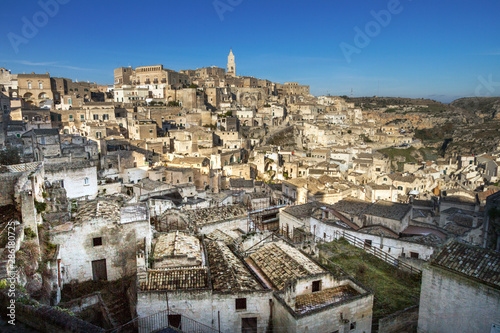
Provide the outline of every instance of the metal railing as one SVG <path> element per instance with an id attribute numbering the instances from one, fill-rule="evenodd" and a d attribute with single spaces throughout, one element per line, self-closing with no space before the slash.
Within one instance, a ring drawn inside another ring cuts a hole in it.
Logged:
<path id="1" fill-rule="evenodd" d="M 378 258 L 400 270 L 408 272 L 411 274 L 415 274 L 419 275 L 423 274 L 421 270 L 410 265 L 387 253 L 357 237 L 343 231 L 341 232 L 335 232 L 335 239 L 343 238 L 353 245 L 364 250 L 366 252 L 373 255 Z"/>
<path id="2" fill-rule="evenodd" d="M 220 333 L 221 331 L 201 323 L 184 315 L 179 314 L 169 310 L 165 310 L 152 315 L 144 317 L 137 317 L 131 321 L 119 327 L 117 327 L 108 331 L 109 333 L 132 332 L 145 333 L 160 332 L 165 329 L 168 328 L 172 329 L 178 332 L 195 333 Z"/>

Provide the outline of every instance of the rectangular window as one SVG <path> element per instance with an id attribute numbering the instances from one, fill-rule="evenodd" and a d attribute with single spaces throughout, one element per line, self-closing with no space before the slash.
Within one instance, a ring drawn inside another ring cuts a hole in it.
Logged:
<path id="1" fill-rule="evenodd" d="M 83 121 L 85 119 L 83 114 L 81 114 L 80 117 L 81 120 Z"/>
<path id="2" fill-rule="evenodd" d="M 96 246 L 101 246 L 102 244 L 102 237 L 95 237 L 97 238 L 93 238 L 93 244 L 94 248 Z"/>
<path id="3" fill-rule="evenodd" d="M 236 310 L 245 310 L 247 309 L 247 305 L 246 298 L 237 298 L 235 301 Z"/>
<path id="4" fill-rule="evenodd" d="M 356 322 L 352 322 L 350 325 L 350 330 L 355 330 L 356 328 Z"/>
<path id="5" fill-rule="evenodd" d="M 317 280 L 319 281 L 313 281 L 312 284 L 312 292 L 316 292 L 321 291 L 321 280 Z"/>
<path id="6" fill-rule="evenodd" d="M 43 83 L 41 82 L 39 82 L 39 89 L 43 89 Z"/>
<path id="7" fill-rule="evenodd" d="M 95 114 L 93 116 L 93 120 L 99 120 L 99 115 Z"/>
<path id="8" fill-rule="evenodd" d="M 28 89 L 32 89 L 32 85 L 31 82 L 28 82 Z"/>
<path id="9" fill-rule="evenodd" d="M 419 253 L 414 252 L 410 252 L 410 258 L 417 259 L 419 258 Z"/>
<path id="10" fill-rule="evenodd" d="M 364 243 L 365 248 L 370 248 L 372 245 L 372 240 L 366 239 Z"/>

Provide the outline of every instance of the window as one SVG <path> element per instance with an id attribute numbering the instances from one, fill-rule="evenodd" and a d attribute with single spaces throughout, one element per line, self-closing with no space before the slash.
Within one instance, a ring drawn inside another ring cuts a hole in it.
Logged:
<path id="1" fill-rule="evenodd" d="M 370 248 L 372 245 L 372 240 L 366 239 L 364 242 L 365 249 L 366 248 Z"/>
<path id="2" fill-rule="evenodd" d="M 166 177 L 162 177 L 162 181 L 166 181 Z"/>
<path id="3" fill-rule="evenodd" d="M 68 104 L 70 105 L 74 104 L 72 102 L 72 100 L 70 97 L 68 100 Z"/>
<path id="4" fill-rule="evenodd" d="M 319 281 L 313 281 L 312 284 L 312 292 L 317 292 L 321 290 L 321 280 L 317 280 Z"/>
<path id="5" fill-rule="evenodd" d="M 83 119 L 85 119 L 83 114 L 80 115 L 80 120 L 83 121 L 85 120 Z"/>
<path id="6" fill-rule="evenodd" d="M 93 238 L 93 244 L 94 248 L 96 246 L 101 246 L 102 244 L 102 237 L 95 237 L 97 238 Z"/>
<path id="7" fill-rule="evenodd" d="M 355 330 L 356 328 L 356 322 L 351 322 L 350 326 L 350 330 Z"/>
<path id="8" fill-rule="evenodd" d="M 414 252 L 410 252 L 410 258 L 417 259 L 419 258 L 419 253 Z"/>
<path id="9" fill-rule="evenodd" d="M 247 308 L 246 298 L 237 298 L 235 301 L 236 310 L 246 310 Z"/>
<path id="10" fill-rule="evenodd" d="M 93 116 L 93 120 L 99 120 L 99 115 L 98 114 L 94 114 Z"/>
<path id="11" fill-rule="evenodd" d="M 69 115 L 69 120 L 72 121 L 73 121 L 73 115 Z"/>
<path id="12" fill-rule="evenodd" d="M 32 89 L 32 85 L 31 82 L 28 82 L 28 89 Z"/>
<path id="13" fill-rule="evenodd" d="M 90 178 L 86 177 L 84 179 L 84 185 L 89 185 L 89 179 Z"/>
<path id="14" fill-rule="evenodd" d="M 39 82 L 39 89 L 43 89 L 43 83 L 41 82 Z"/>
<path id="15" fill-rule="evenodd" d="M 109 120 L 109 115 L 107 114 L 103 114 L 103 120 Z"/>

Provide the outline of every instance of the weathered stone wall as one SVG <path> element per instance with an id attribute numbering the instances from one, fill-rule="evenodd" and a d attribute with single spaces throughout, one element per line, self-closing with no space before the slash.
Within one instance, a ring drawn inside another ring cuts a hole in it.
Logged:
<path id="1" fill-rule="evenodd" d="M 352 230 L 344 229 L 338 226 L 325 223 L 314 218 L 311 218 L 311 232 L 314 233 L 317 238 L 321 238 L 328 242 L 341 237 L 344 232 L 347 234 L 354 236 L 363 240 L 372 240 L 372 246 L 376 247 L 390 255 L 397 257 L 403 254 L 407 257 L 410 257 L 410 252 L 414 252 L 419 254 L 419 259 L 425 260 L 429 260 L 430 256 L 434 253 L 435 248 L 433 246 L 406 241 L 402 239 L 397 239 L 386 237 L 382 237 L 375 235 Z"/>
<path id="2" fill-rule="evenodd" d="M 423 271 L 418 324 L 418 332 L 423 333 L 482 332 L 489 332 L 493 323 L 500 322 L 500 291 L 480 283 L 434 266 L 429 266 Z"/>
<path id="3" fill-rule="evenodd" d="M 168 293 L 168 304 L 172 312 L 184 315 L 214 329 L 218 329 L 218 316 L 220 313 L 220 322 L 221 332 L 241 332 L 241 326 L 242 318 L 257 317 L 258 332 L 264 333 L 269 324 L 270 306 L 269 300 L 272 299 L 272 291 L 268 290 L 247 292 L 212 292 L 208 290 L 199 290 L 197 291 L 180 291 Z M 167 294 L 163 292 L 138 292 L 137 312 L 138 316 L 146 316 L 154 314 L 167 309 Z M 236 298 L 247 298 L 247 306 L 246 310 L 236 310 L 235 306 Z"/>
<path id="4" fill-rule="evenodd" d="M 61 263 L 63 268 L 63 272 L 62 276 L 64 283 L 69 283 L 75 280 L 79 282 L 87 281 L 93 279 L 92 268 L 92 261 L 106 259 L 107 280 L 115 280 L 135 272 L 136 268 L 136 241 L 142 241 L 145 237 L 150 244 L 151 236 L 149 221 L 144 221 L 117 225 L 103 219 L 94 219 L 91 224 L 90 222 L 74 225 L 68 231 L 65 224 L 62 229 L 56 229 L 51 232 L 51 242 L 60 246 Z M 98 246 L 93 246 L 93 238 L 102 237 L 102 245 Z"/>
<path id="5" fill-rule="evenodd" d="M 0 174 L 0 182 L 2 185 L 2 191 L 0 191 L 0 206 L 8 205 L 11 204 L 15 204 L 14 198 L 15 192 L 15 186 L 17 182 L 22 175 L 21 173 L 7 173 L 3 174 Z"/>
<path id="6" fill-rule="evenodd" d="M 247 231 L 247 227 L 248 223 L 247 218 L 235 218 L 237 219 L 233 219 L 226 221 L 198 226 L 198 232 L 201 234 L 209 234 L 217 229 L 224 230 L 229 230 L 240 229 L 244 231 Z"/>
<path id="7" fill-rule="evenodd" d="M 80 162 L 75 162 L 52 164 L 45 165 L 45 176 L 50 183 L 63 180 L 64 185 L 69 199 L 83 198 L 92 199 L 96 197 L 97 193 L 97 162 L 91 161 L 78 161 Z"/>
<path id="8" fill-rule="evenodd" d="M 82 320 L 76 317 L 64 312 L 59 309 L 45 305 L 38 306 L 26 305 L 18 301 L 15 303 L 15 316 L 16 322 L 19 321 L 35 329 L 40 332 L 47 333 L 59 332 L 64 333 L 79 333 L 83 332 L 94 333 L 104 333 L 105 330 Z M 10 304 L 10 299 L 4 292 L 0 292 L 0 302 L 2 309 L 6 309 Z"/>
<path id="9" fill-rule="evenodd" d="M 353 300 L 329 306 L 320 311 L 315 311 L 307 315 L 301 315 L 293 316 L 285 304 L 283 300 L 275 298 L 273 309 L 273 327 L 278 331 L 293 333 L 306 332 L 333 332 L 337 330 L 340 332 L 363 332 L 370 333 L 372 321 L 373 294 L 365 296 L 361 296 Z M 351 330 L 350 327 L 351 323 L 355 323 L 355 328 Z"/>
<path id="10" fill-rule="evenodd" d="M 387 317 L 383 318 L 379 320 L 379 333 L 399 333 L 403 331 L 408 332 L 415 331 L 417 327 L 418 321 L 418 305 L 416 305 L 397 312 Z"/>

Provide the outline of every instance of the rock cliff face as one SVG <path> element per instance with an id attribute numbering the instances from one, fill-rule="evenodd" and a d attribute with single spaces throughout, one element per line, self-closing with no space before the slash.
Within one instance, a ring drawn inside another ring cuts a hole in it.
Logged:
<path id="1" fill-rule="evenodd" d="M 477 117 L 487 120 L 500 120 L 500 97 L 470 97 L 454 100 L 450 105 L 464 110 L 473 113 Z"/>

